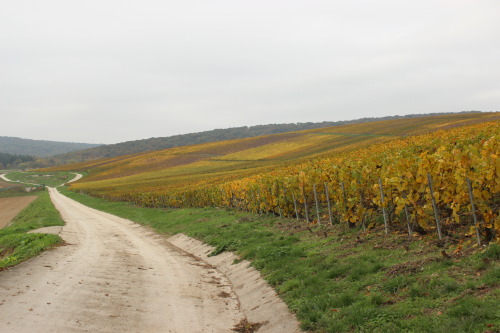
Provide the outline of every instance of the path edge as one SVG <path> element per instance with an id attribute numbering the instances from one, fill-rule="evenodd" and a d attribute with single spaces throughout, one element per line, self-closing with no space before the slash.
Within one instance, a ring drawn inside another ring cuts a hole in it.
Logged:
<path id="1" fill-rule="evenodd" d="M 262 325 L 258 330 L 257 333 L 274 332 L 290 332 L 288 333 L 302 332 L 299 327 L 299 323 L 296 318 L 289 310 L 285 303 L 281 300 L 274 290 L 262 277 L 259 271 L 250 266 L 250 261 L 243 260 L 233 253 L 225 252 L 215 256 L 207 256 L 216 248 L 181 233 L 170 237 L 167 239 L 169 243 L 208 264 L 213 266 L 227 277 L 231 283 L 234 291 L 239 299 L 241 309 L 249 323 L 258 323 Z"/>

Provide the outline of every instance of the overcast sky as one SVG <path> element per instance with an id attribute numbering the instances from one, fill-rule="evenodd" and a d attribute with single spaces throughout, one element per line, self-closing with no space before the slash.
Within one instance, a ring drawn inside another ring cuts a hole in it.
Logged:
<path id="1" fill-rule="evenodd" d="M 3 0 L 0 9 L 0 135 L 71 142 L 111 143 L 214 129 L 258 124 L 331 121 L 404 114 L 473 110 L 500 111 L 500 0 L 279 0 L 142 0 L 21 0 L 11 1 Z"/>

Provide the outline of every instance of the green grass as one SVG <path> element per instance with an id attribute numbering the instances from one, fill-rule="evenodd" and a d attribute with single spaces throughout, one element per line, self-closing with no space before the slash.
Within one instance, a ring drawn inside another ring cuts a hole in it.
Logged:
<path id="1" fill-rule="evenodd" d="M 61 189 L 64 194 L 89 206 L 150 226 L 161 233 L 172 234 L 181 232 L 201 240 L 215 247 L 211 255 L 216 255 L 224 251 L 233 251 L 251 262 L 263 275 L 297 316 L 303 329 L 318 332 L 451 332 L 481 332 L 500 328 L 500 318 L 495 310 L 500 306 L 498 289 L 500 245 L 491 245 L 484 251 L 472 251 L 470 255 L 457 256 L 450 260 L 443 258 L 438 248 L 426 241 L 401 235 L 377 233 L 361 234 L 359 230 L 348 230 L 332 227 L 306 226 L 303 222 L 281 219 L 266 215 L 257 215 L 211 208 L 168 210 L 141 208 L 125 203 L 106 201 Z"/>
<path id="2" fill-rule="evenodd" d="M 14 219 L 10 226 L 0 230 L 0 269 L 15 265 L 36 255 L 63 242 L 61 238 L 57 235 L 36 233 L 30 234 L 26 233 L 27 231 L 48 226 L 63 225 L 64 223 L 55 207 L 51 203 L 49 195 L 46 191 L 37 192 L 38 198 L 19 213 Z"/>
<path id="3" fill-rule="evenodd" d="M 52 187 L 56 187 L 65 183 L 75 177 L 74 173 L 68 172 L 13 172 L 6 174 L 6 177 L 12 181 L 17 182 L 28 184 L 35 184 L 48 186 Z"/>

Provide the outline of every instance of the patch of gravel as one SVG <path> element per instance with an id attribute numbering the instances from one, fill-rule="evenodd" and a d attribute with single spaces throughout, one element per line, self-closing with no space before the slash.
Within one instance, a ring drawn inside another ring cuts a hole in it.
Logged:
<path id="1" fill-rule="evenodd" d="M 51 227 L 46 227 L 35 229 L 28 231 L 28 233 L 38 233 L 53 234 L 57 235 L 61 233 L 63 226 L 49 226 Z"/>

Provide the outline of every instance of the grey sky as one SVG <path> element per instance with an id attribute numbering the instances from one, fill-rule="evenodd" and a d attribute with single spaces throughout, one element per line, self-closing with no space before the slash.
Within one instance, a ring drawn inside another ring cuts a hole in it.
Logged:
<path id="1" fill-rule="evenodd" d="M 477 110 L 500 110 L 500 1 L 496 0 L 328 0 L 215 0 L 143 1 L 133 0 L 39 1 L 31 0 L 9 1 L 0 1 L 0 135 L 72 142 L 110 143 L 221 128 L 258 124 L 340 120 L 401 114 Z"/>

